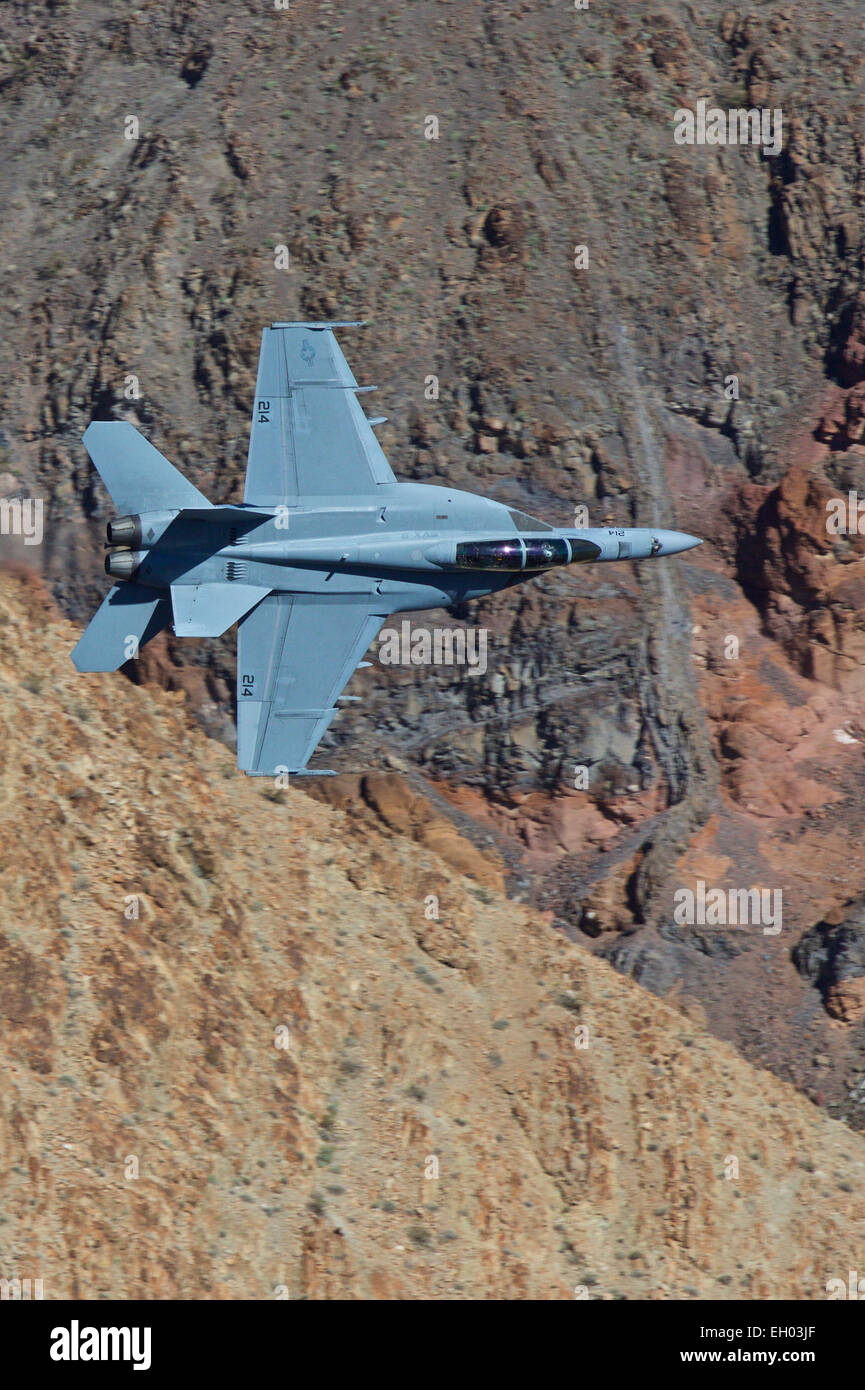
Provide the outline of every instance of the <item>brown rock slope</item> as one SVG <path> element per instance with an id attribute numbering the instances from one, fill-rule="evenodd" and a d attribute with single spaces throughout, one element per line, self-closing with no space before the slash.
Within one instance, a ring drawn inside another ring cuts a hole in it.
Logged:
<path id="1" fill-rule="evenodd" d="M 240 778 L 227 751 L 191 726 L 180 697 L 104 676 L 78 678 L 67 657 L 76 633 L 33 582 L 0 575 L 0 723 L 5 751 L 0 798 L 0 1027 L 2 1039 L 0 1273 L 44 1280 L 46 1297 L 571 1297 L 578 1286 L 594 1297 L 822 1297 L 827 1278 L 846 1277 L 862 1250 L 864 1142 L 768 1073 L 756 1071 L 701 1026 L 563 939 L 542 919 L 455 870 L 427 845 L 304 796 Z M 431 894 L 439 898 L 439 920 L 424 915 Z M 575 1028 L 588 1028 L 588 1048 L 575 1048 Z M 370 799 L 394 807 L 380 785 Z"/>

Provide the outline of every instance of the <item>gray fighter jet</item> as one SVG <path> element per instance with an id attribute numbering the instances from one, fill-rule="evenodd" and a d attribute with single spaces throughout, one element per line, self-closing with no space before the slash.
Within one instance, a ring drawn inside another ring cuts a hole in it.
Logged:
<path id="1" fill-rule="evenodd" d="M 108 524 L 106 571 L 116 582 L 71 654 L 79 672 L 116 670 L 170 623 L 178 637 L 217 637 L 238 622 L 237 705 L 238 766 L 248 774 L 311 773 L 306 764 L 338 711 L 336 701 L 387 617 L 395 612 L 443 608 L 497 592 L 561 564 L 668 556 L 701 544 L 691 535 L 669 530 L 620 528 L 558 529 L 495 501 L 450 488 L 397 481 L 372 430 L 383 419 L 366 417 L 357 395 L 376 388 L 358 386 L 332 331 L 355 323 L 276 322 L 263 330 L 243 504 L 214 506 L 128 422 L 92 422 L 84 435 L 85 445 L 121 516 Z"/>

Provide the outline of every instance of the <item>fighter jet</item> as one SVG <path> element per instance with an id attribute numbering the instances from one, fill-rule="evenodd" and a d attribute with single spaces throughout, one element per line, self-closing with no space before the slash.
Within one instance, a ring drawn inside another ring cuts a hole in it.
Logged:
<path id="1" fill-rule="evenodd" d="M 263 329 L 243 503 L 215 506 L 128 422 L 93 421 L 82 438 L 120 516 L 108 523 L 105 570 L 115 583 L 71 654 L 79 672 L 115 671 L 169 624 L 179 637 L 218 637 L 238 622 L 237 701 L 238 768 L 250 775 L 328 775 L 306 765 L 337 712 L 342 690 L 389 615 L 457 605 L 498 592 L 560 565 L 667 557 L 702 543 L 684 532 L 649 528 L 558 529 L 500 502 L 447 487 L 397 481 L 373 432 L 384 417 L 368 418 L 357 397 L 375 387 L 358 386 L 332 330 L 360 326 L 358 322 L 285 322 Z"/>

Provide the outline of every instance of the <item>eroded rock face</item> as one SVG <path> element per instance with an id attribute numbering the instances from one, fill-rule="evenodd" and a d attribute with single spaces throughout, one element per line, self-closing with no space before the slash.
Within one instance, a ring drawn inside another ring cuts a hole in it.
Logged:
<path id="1" fill-rule="evenodd" d="M 865 1017 L 865 903 L 860 902 L 852 906 L 841 922 L 820 922 L 804 933 L 793 952 L 793 959 L 797 969 L 819 989 L 828 1012 L 835 1018 L 845 1023 L 856 1023 Z"/>
<path id="2" fill-rule="evenodd" d="M 310 787 L 310 794 L 342 810 L 359 824 L 384 826 L 391 834 L 403 836 L 434 851 L 458 873 L 470 876 L 480 884 L 503 891 L 505 867 L 496 853 L 488 851 L 484 855 L 459 833 L 448 816 L 435 811 L 427 797 L 412 788 L 406 778 L 395 773 L 380 772 L 361 775 L 346 775 L 324 780 Z"/>
<path id="3" fill-rule="evenodd" d="M 856 452 L 824 459 L 810 464 L 793 464 L 777 487 L 769 492 L 757 516 L 757 532 L 743 527 L 740 534 L 741 571 L 747 590 L 762 609 L 768 633 L 782 645 L 804 675 L 841 690 L 858 693 L 865 688 L 865 531 L 859 532 L 860 515 L 849 495 L 865 499 L 865 454 Z"/>

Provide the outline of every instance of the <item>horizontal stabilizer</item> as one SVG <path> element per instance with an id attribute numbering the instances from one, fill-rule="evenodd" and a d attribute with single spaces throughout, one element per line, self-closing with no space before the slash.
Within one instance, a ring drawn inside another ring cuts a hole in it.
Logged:
<path id="1" fill-rule="evenodd" d="M 79 672 L 104 672 L 117 670 L 128 660 L 134 658 L 140 649 L 169 624 L 171 617 L 170 603 L 155 590 L 132 583 L 125 583 L 112 588 L 72 652 L 72 661 Z"/>
<path id="2" fill-rule="evenodd" d="M 188 508 L 210 508 L 210 502 L 129 422 L 95 421 L 90 424 L 83 437 L 83 442 L 119 513 L 134 514 L 154 510 L 168 510 Z"/>
<path id="3" fill-rule="evenodd" d="M 269 588 L 235 582 L 220 581 L 199 583 L 175 584 L 171 586 L 171 597 L 174 617 L 174 631 L 178 637 L 218 637 L 247 614 L 263 598 L 270 592 Z"/>

